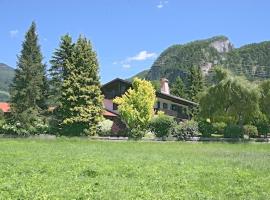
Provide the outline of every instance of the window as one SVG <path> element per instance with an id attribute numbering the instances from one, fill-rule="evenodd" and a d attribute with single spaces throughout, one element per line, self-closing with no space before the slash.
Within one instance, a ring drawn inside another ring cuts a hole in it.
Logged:
<path id="1" fill-rule="evenodd" d="M 168 104 L 167 103 L 163 103 L 163 109 L 168 109 Z"/>
<path id="2" fill-rule="evenodd" d="M 160 102 L 158 100 L 157 104 L 157 108 L 160 109 Z"/>
<path id="3" fill-rule="evenodd" d="M 175 104 L 171 104 L 171 110 L 176 111 L 177 111 L 177 106 Z"/>
<path id="4" fill-rule="evenodd" d="M 113 110 L 117 110 L 118 109 L 118 105 L 114 103 L 113 104 Z"/>

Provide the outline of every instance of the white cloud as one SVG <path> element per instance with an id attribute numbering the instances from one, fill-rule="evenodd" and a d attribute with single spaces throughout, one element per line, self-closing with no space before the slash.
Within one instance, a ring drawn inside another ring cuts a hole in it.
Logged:
<path id="1" fill-rule="evenodd" d="M 157 54 L 153 52 L 149 52 L 145 50 L 141 51 L 139 53 L 134 56 L 129 57 L 121 61 L 115 61 L 111 64 L 115 65 L 119 64 L 123 66 L 122 67 L 126 69 L 131 68 L 131 63 L 134 62 L 144 61 L 148 59 L 152 59 L 157 57 Z"/>
<path id="2" fill-rule="evenodd" d="M 9 31 L 9 34 L 11 38 L 13 38 L 17 36 L 19 32 L 18 30 L 13 30 Z"/>
<path id="3" fill-rule="evenodd" d="M 129 64 L 123 64 L 122 67 L 126 69 L 130 68 L 132 66 Z"/>
<path id="4" fill-rule="evenodd" d="M 162 8 L 163 8 L 163 6 L 165 5 L 161 4 L 161 1 L 157 6 L 157 8 L 160 8 L 158 9 Z"/>
<path id="5" fill-rule="evenodd" d="M 155 53 L 151 53 L 144 50 L 144 51 L 139 52 L 138 54 L 132 57 L 127 58 L 127 61 L 142 61 L 148 59 L 157 57 L 157 54 Z"/>
<path id="6" fill-rule="evenodd" d="M 159 9 L 160 9 L 164 7 L 165 5 L 169 3 L 169 1 L 165 1 L 163 0 L 161 1 L 160 1 L 158 5 L 155 6 Z"/>

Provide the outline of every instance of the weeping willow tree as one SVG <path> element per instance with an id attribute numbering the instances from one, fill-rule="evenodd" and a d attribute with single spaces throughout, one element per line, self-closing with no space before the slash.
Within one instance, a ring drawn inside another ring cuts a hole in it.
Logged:
<path id="1" fill-rule="evenodd" d="M 227 71 L 221 68 L 216 68 L 214 77 L 215 81 L 215 84 L 206 90 L 203 94 L 200 99 L 200 116 L 206 118 L 210 118 L 214 122 L 223 121 L 228 123 L 232 123 L 240 125 L 246 124 L 251 122 L 253 118 L 257 117 L 261 113 L 259 103 L 260 94 L 257 85 L 250 82 L 244 78 L 239 76 L 233 76 Z"/>

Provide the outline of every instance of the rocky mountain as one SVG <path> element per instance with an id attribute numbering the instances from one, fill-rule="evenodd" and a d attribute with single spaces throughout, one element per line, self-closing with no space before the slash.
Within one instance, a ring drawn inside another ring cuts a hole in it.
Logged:
<path id="1" fill-rule="evenodd" d="M 143 78 L 150 80 L 158 80 L 162 77 L 165 77 L 169 79 L 172 84 L 178 75 L 185 81 L 187 77 L 188 69 L 192 66 L 200 67 L 204 75 L 208 76 L 213 66 L 220 65 L 225 67 L 237 74 L 244 75 L 249 79 L 254 80 L 270 78 L 270 41 L 256 44 L 250 44 L 239 48 L 235 48 L 228 38 L 224 36 L 217 36 L 209 39 L 195 41 L 185 44 L 173 45 L 162 52 L 153 64 L 149 71 L 144 71 L 143 74 Z M 140 72 L 140 78 L 142 76 Z"/>
<path id="2" fill-rule="evenodd" d="M 8 90 L 9 92 L 9 87 L 14 77 L 15 71 L 13 68 L 3 63 L 0 63 L 0 102 L 3 101 L 8 101 L 9 99 L 9 95 Z"/>

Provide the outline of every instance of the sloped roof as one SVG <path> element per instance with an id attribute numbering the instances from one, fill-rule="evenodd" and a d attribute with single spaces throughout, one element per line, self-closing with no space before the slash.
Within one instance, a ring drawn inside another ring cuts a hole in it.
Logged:
<path id="1" fill-rule="evenodd" d="M 188 106 L 198 106 L 199 104 L 192 101 L 190 101 L 186 99 L 169 94 L 166 94 L 159 91 L 156 91 L 156 95 L 157 97 L 169 100 L 175 103 L 176 103 Z M 116 78 L 103 85 L 101 86 L 104 87 L 105 87 L 116 82 L 121 82 L 127 85 L 128 86 L 132 86 L 131 82 L 118 78 Z"/>
<path id="2" fill-rule="evenodd" d="M 105 110 L 103 112 L 103 116 L 115 117 L 118 116 L 117 114 L 112 112 L 113 111 Z"/>
<path id="3" fill-rule="evenodd" d="M 9 103 L 4 102 L 0 102 L 0 108 L 4 113 L 9 112 L 10 112 L 10 107 Z"/>

